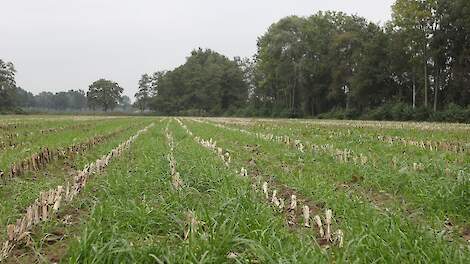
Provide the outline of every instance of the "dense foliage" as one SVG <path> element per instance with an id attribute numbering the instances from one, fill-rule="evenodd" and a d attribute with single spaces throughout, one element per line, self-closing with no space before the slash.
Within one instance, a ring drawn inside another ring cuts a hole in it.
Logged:
<path id="1" fill-rule="evenodd" d="M 248 95 L 248 87 L 244 79 L 243 72 L 239 66 L 238 61 L 229 59 L 213 51 L 199 49 L 193 51 L 185 64 L 171 71 L 154 73 L 152 76 L 144 75 L 139 83 L 139 92 L 136 94 L 137 100 L 136 104 L 140 106 L 148 105 L 154 110 L 163 114 L 217 115 L 233 111 L 245 105 Z M 143 111 L 146 107 L 140 107 Z"/>
<path id="2" fill-rule="evenodd" d="M 112 109 L 118 105 L 122 111 L 130 110 L 131 105 L 129 97 L 125 96 L 121 97 L 122 90 L 115 90 L 120 94 L 116 98 L 116 92 L 110 96 L 106 93 L 106 88 L 103 92 L 99 92 L 95 89 L 90 89 L 91 93 L 86 94 L 83 90 L 75 90 L 63 91 L 55 93 L 49 92 L 42 92 L 35 95 L 17 86 L 14 77 L 15 72 L 13 64 L 0 61 L 2 69 L 0 76 L 1 80 L 0 101 L 0 111 L 17 112 L 21 109 L 25 110 L 36 111 L 85 111 L 90 109 L 95 110 L 101 109 L 106 111 Z"/>
<path id="3" fill-rule="evenodd" d="M 109 110 L 113 110 L 119 103 L 122 99 L 123 88 L 119 86 L 119 84 L 110 80 L 103 79 L 99 79 L 91 84 L 87 93 L 87 101 L 90 108 L 94 110 L 98 107 L 102 107 L 105 112 Z"/>
<path id="4" fill-rule="evenodd" d="M 85 94 L 82 90 L 70 90 L 66 92 L 50 93 L 52 92 L 42 92 L 37 95 L 33 95 L 33 94 L 24 90 L 16 85 L 15 76 L 16 71 L 14 67 L 13 63 L 0 60 L 0 110 L 12 110 L 19 107 L 22 108 L 30 108 L 54 110 L 62 111 L 67 110 L 81 110 L 87 107 L 87 104 Z"/>
<path id="5" fill-rule="evenodd" d="M 143 75 L 137 99 L 142 110 L 149 108 L 165 114 L 219 115 L 224 114 L 295 117 L 313 116 L 343 118 L 442 120 L 462 121 L 470 119 L 470 110 L 464 109 L 470 105 L 470 16 L 470 2 L 463 0 L 397 0 L 393 7 L 393 19 L 382 27 L 361 17 L 337 12 L 320 12 L 308 17 L 291 16 L 284 18 L 270 26 L 267 32 L 258 39 L 258 52 L 252 59 L 216 60 L 222 56 L 209 50 L 205 51 L 199 50 L 193 51 L 185 64 L 172 71 Z M 231 74 L 223 73 L 228 68 Z"/>
<path id="6" fill-rule="evenodd" d="M 15 95 L 16 84 L 15 79 L 15 75 L 16 71 L 13 64 L 10 62 L 5 62 L 0 59 L 0 110 L 4 108 L 8 108 L 13 106 L 13 99 Z"/>
<path id="7" fill-rule="evenodd" d="M 308 121 L 217 118 L 116 118 L 79 116 L 61 117 L 45 115 L 41 117 L 0 117 L 0 169 L 5 173 L 0 178 L 0 212 L 0 263 L 23 263 L 61 262 L 66 263 L 191 263 L 198 261 L 208 263 L 369 263 L 379 260 L 384 263 L 470 263 L 467 228 L 470 217 L 470 156 L 467 142 L 470 125 L 421 123 L 315 120 Z M 42 241 L 51 237 L 47 243 L 36 243 L 33 247 L 23 246 L 31 241 Z M 58 233 L 68 238 L 59 240 L 54 236 Z"/>
<path id="8" fill-rule="evenodd" d="M 259 37 L 257 44 L 258 50 L 253 58 L 228 58 L 211 50 L 194 49 L 184 64 L 170 71 L 161 71 L 142 75 L 134 107 L 143 111 L 149 110 L 168 115 L 235 115 L 252 116 L 349 118 L 450 121 L 470 121 L 470 0 L 397 0 L 393 6 L 392 20 L 382 26 L 368 21 L 364 18 L 339 12 L 319 12 L 308 17 L 289 16 L 284 18 L 270 26 L 266 33 Z M 84 107 L 83 92 L 77 91 L 53 94 L 43 93 L 31 99 L 32 95 L 16 87 L 14 80 L 15 69 L 12 64 L 1 61 L 1 72 L 0 108 L 21 107 L 34 104 L 56 109 Z M 86 100 L 87 107 L 111 110 L 119 101 L 120 87 L 111 81 L 100 80 L 91 85 Z M 109 87 L 108 92 L 102 87 Z"/>
<path id="9" fill-rule="evenodd" d="M 42 92 L 35 96 L 34 97 L 34 106 L 38 108 L 45 109 L 52 109 L 61 111 L 68 110 L 82 110 L 87 108 L 87 101 L 85 96 L 85 92 L 82 90 L 70 90 L 66 92 L 59 92 L 54 94 L 50 92 Z"/>

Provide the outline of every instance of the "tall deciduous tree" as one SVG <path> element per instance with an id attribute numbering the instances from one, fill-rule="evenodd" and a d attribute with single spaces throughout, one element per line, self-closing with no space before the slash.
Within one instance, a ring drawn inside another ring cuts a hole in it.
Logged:
<path id="1" fill-rule="evenodd" d="M 191 52 L 185 64 L 178 67 L 172 71 L 155 73 L 152 83 L 152 90 L 154 95 L 151 104 L 151 108 L 157 111 L 167 114 L 196 114 L 217 115 L 238 109 L 246 103 L 248 95 L 248 87 L 244 79 L 244 75 L 236 60 L 231 60 L 211 50 L 205 50 L 199 49 Z"/>
<path id="2" fill-rule="evenodd" d="M 0 59 L 0 109 L 8 109 L 14 106 L 15 89 L 16 89 L 15 75 L 16 71 L 12 62 L 5 62 Z"/>
<path id="3" fill-rule="evenodd" d="M 87 93 L 87 98 L 89 106 L 94 110 L 97 107 L 102 107 L 105 112 L 113 109 L 117 106 L 121 99 L 121 95 L 124 89 L 118 85 L 119 84 L 110 80 L 103 79 L 99 79 L 91 84 Z"/>
<path id="4" fill-rule="evenodd" d="M 405 31 L 407 36 L 410 47 L 414 52 L 416 56 L 421 58 L 423 70 L 423 76 L 424 106 L 428 107 L 428 90 L 429 76 L 428 71 L 430 56 L 429 47 L 431 39 L 438 25 L 438 21 L 435 14 L 438 6 L 438 0 L 397 0 L 393 6 L 393 23 L 398 27 Z"/>
<path id="5" fill-rule="evenodd" d="M 440 24 L 439 41 L 433 45 L 433 49 L 443 49 L 445 61 L 446 62 L 442 68 L 444 72 L 441 83 L 442 95 L 441 95 L 443 102 L 447 104 L 452 103 L 458 104 L 464 106 L 470 103 L 470 11 L 470 1 L 466 0 L 440 0 L 437 14 L 441 19 Z"/>
<path id="6" fill-rule="evenodd" d="M 141 112 L 145 111 L 148 107 L 152 89 L 152 83 L 153 81 L 151 76 L 147 74 L 143 74 L 138 84 L 138 90 L 136 94 L 135 95 L 136 101 L 134 104 Z"/>
<path id="7" fill-rule="evenodd" d="M 306 20 L 296 16 L 291 16 L 283 19 L 271 26 L 266 34 L 259 38 L 258 43 L 258 61 L 260 69 L 264 74 L 265 79 L 260 85 L 260 89 L 263 89 L 270 99 L 272 97 L 272 103 L 280 106 L 289 112 L 293 116 L 297 115 L 300 107 L 300 96 L 303 85 L 303 64 L 306 54 L 305 43 L 303 40 L 303 30 Z"/>

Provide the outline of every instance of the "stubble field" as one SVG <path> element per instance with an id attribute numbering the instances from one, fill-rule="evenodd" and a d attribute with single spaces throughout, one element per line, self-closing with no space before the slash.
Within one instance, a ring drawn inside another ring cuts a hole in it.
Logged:
<path id="1" fill-rule="evenodd" d="M 4 116 L 0 121 L 0 261 L 7 263 L 326 263 L 470 263 L 470 125 L 456 124 L 315 120 L 284 120 L 221 118 L 41 116 L 35 117 Z"/>

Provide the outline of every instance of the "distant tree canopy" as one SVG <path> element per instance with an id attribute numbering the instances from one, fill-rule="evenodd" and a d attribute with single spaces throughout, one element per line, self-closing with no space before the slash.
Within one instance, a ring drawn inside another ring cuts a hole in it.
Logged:
<path id="1" fill-rule="evenodd" d="M 71 90 L 54 93 L 50 92 L 42 92 L 36 95 L 26 91 L 16 85 L 15 77 L 16 71 L 13 63 L 4 61 L 0 59 L 0 110 L 14 111 L 19 108 L 28 109 L 63 111 L 83 111 L 90 105 L 93 110 L 99 108 L 105 111 L 111 110 L 118 106 L 125 111 L 131 111 L 131 99 L 127 96 L 121 97 L 123 90 L 117 83 L 107 80 L 101 79 L 90 85 L 90 89 L 87 94 L 82 90 Z"/>
<path id="2" fill-rule="evenodd" d="M 5 62 L 0 59 L 0 110 L 7 109 L 14 107 L 14 99 L 16 91 L 16 87 L 15 76 L 16 71 L 13 64 L 10 62 Z"/>
<path id="3" fill-rule="evenodd" d="M 125 96 L 122 96 L 120 101 L 119 102 L 118 107 L 119 107 L 124 111 L 129 111 L 132 107 L 131 100 L 128 96 L 124 95 Z"/>
<path id="4" fill-rule="evenodd" d="M 0 59 L 0 110 L 14 110 L 18 108 L 30 108 L 50 110 L 60 111 L 73 110 L 84 110 L 87 106 L 87 100 L 83 90 L 70 90 L 66 92 L 50 93 L 52 92 L 42 92 L 37 95 L 33 95 L 33 94 L 24 90 L 16 85 L 15 76 L 16 72 L 14 66 L 11 62 L 5 62 Z"/>
<path id="5" fill-rule="evenodd" d="M 398 0 L 393 7 L 393 20 L 383 28 L 360 17 L 333 12 L 321 12 L 307 18 L 287 17 L 272 25 L 266 34 L 259 39 L 256 69 L 263 76 L 255 91 L 255 97 L 259 104 L 274 110 L 279 109 L 294 116 L 313 116 L 339 108 L 362 112 L 390 103 L 403 103 L 415 106 L 427 107 L 432 99 L 434 111 L 450 103 L 454 103 L 464 107 L 470 104 L 470 94 L 468 72 L 469 48 L 470 42 L 462 39 L 470 39 L 470 20 L 460 17 L 462 10 L 470 10 L 470 1 L 430 1 Z M 467 75 L 461 73 L 463 68 L 467 68 Z"/>
<path id="6" fill-rule="evenodd" d="M 150 101 L 152 85 L 152 77 L 147 74 L 143 74 L 138 84 L 138 91 L 135 95 L 136 100 L 134 104 L 134 106 L 140 110 L 142 112 L 148 109 Z"/>
<path id="7" fill-rule="evenodd" d="M 59 92 L 55 93 L 47 92 L 42 92 L 37 95 L 33 95 L 32 93 L 26 91 L 19 87 L 17 87 L 14 95 L 12 98 L 12 102 L 14 102 L 15 107 L 24 108 L 31 108 L 44 110 L 65 111 L 81 111 L 87 109 L 87 101 L 84 90 L 70 90 L 66 92 Z"/>
<path id="8" fill-rule="evenodd" d="M 307 18 L 302 18 L 294 16 L 285 18 L 274 24 L 268 30 L 258 41 L 258 51 L 256 69 L 263 77 L 255 90 L 255 98 L 259 104 L 277 111 L 288 113 L 293 116 L 311 116 L 328 111 L 336 107 L 365 109 L 383 104 L 389 83 L 388 67 L 386 58 L 387 40 L 384 32 L 380 27 L 358 16 L 348 16 L 342 13 L 330 12 L 321 12 Z"/>
<path id="9" fill-rule="evenodd" d="M 54 94 L 49 92 L 42 92 L 35 96 L 34 97 L 34 107 L 42 109 L 50 109 L 59 111 L 72 110 L 82 110 L 87 108 L 87 101 L 84 90 L 70 90 L 66 92 L 59 92 Z"/>
<path id="10" fill-rule="evenodd" d="M 143 74 L 139 82 L 134 106 L 142 111 L 151 110 L 161 114 L 174 115 L 242 115 L 247 116 L 360 118 L 406 120 L 470 121 L 470 0 L 397 0 L 393 6 L 392 20 L 381 26 L 356 15 L 349 15 L 339 12 L 319 12 L 307 17 L 290 16 L 273 23 L 257 42 L 257 53 L 251 58 L 238 58 L 230 59 L 210 49 L 192 51 L 184 64 L 172 70 Z M 14 80 L 15 70 L 12 64 L 0 61 L 0 108 L 22 107 L 33 104 L 62 109 L 67 106 L 82 107 L 85 101 L 80 90 L 53 94 L 45 92 L 35 96 L 17 87 Z M 126 104 L 121 101 L 122 88 L 115 82 L 102 79 L 91 84 L 85 100 L 90 109 L 111 110 L 119 104 L 124 108 Z"/>
<path id="11" fill-rule="evenodd" d="M 27 109 L 52 111 L 81 111 L 85 110 L 89 107 L 94 110 L 99 109 L 106 111 L 114 109 L 117 105 L 122 111 L 131 111 L 131 100 L 128 96 L 121 97 L 123 90 L 117 83 L 107 80 L 101 79 L 90 85 L 90 89 L 87 94 L 82 90 L 71 90 L 54 93 L 50 92 L 42 92 L 36 95 L 26 91 L 16 85 L 15 76 L 16 72 L 14 66 L 11 62 L 5 62 L 0 59 L 0 110 L 14 111 L 20 108 Z"/>
<path id="12" fill-rule="evenodd" d="M 243 73 L 236 61 L 231 60 L 209 49 L 205 50 L 199 49 L 193 51 L 185 64 L 171 71 L 165 72 L 158 72 L 152 75 L 151 86 L 153 97 L 150 101 L 150 107 L 154 110 L 164 114 L 202 114 L 219 115 L 229 111 L 233 111 L 245 105 L 248 93 L 248 87 L 244 79 Z M 150 77 L 145 74 L 141 82 Z"/>
<path id="13" fill-rule="evenodd" d="M 470 103 L 470 0 L 397 0 L 393 7 L 393 19 L 383 27 L 368 21 L 364 18 L 339 12 L 320 12 L 308 17 L 291 16 L 284 18 L 270 26 L 267 32 L 258 39 L 258 52 L 252 59 L 238 59 L 230 60 L 211 50 L 194 50 L 184 65 L 168 72 L 158 72 L 152 75 L 144 75 L 141 82 L 147 91 L 149 84 L 152 92 L 144 92 L 143 101 L 150 101 L 150 108 L 165 114 L 200 114 L 215 115 L 228 114 L 293 117 L 316 116 L 339 112 L 350 118 L 359 117 L 386 119 L 427 119 L 433 112 L 461 109 L 470 121 L 470 108 L 464 110 Z"/>
<path id="14" fill-rule="evenodd" d="M 109 110 L 113 110 L 122 100 L 121 96 L 123 92 L 123 88 L 118 85 L 118 83 L 109 80 L 103 79 L 99 79 L 91 84 L 87 93 L 88 106 L 94 110 L 99 107 L 102 107 L 105 112 Z"/>

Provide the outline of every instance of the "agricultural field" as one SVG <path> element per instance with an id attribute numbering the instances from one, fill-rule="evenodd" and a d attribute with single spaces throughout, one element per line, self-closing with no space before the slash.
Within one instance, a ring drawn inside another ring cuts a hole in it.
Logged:
<path id="1" fill-rule="evenodd" d="M 470 125 L 459 124 L 354 121 L 175 117 L 3 116 L 0 122 L 0 263 L 356 263 L 470 263 Z"/>

